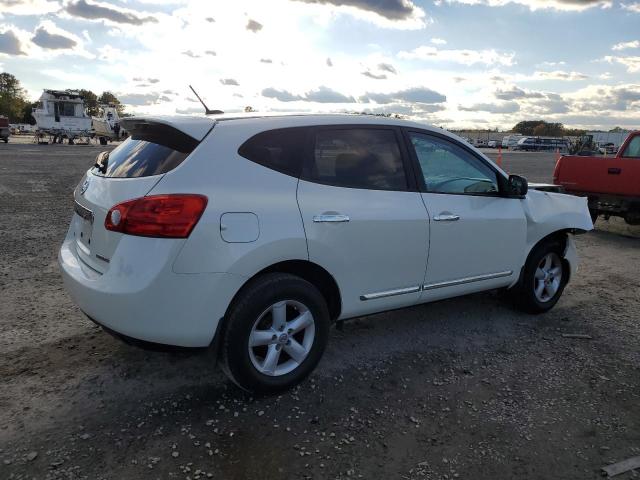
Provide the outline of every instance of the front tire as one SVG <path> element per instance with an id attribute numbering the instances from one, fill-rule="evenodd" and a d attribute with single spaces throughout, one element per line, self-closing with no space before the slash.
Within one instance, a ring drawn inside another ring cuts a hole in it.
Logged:
<path id="1" fill-rule="evenodd" d="M 536 246 L 527 259 L 519 284 L 514 289 L 513 294 L 516 306 L 523 311 L 536 314 L 549 311 L 559 300 L 567 283 L 569 274 L 568 269 L 562 257 L 562 245 L 559 241 L 548 240 Z"/>
<path id="2" fill-rule="evenodd" d="M 273 273 L 260 276 L 245 286 L 231 306 L 226 316 L 221 349 L 221 365 L 228 377 L 242 389 L 259 394 L 270 394 L 291 388 L 306 378 L 319 362 L 328 341 L 330 319 L 326 300 L 314 285 L 294 275 L 279 273 Z"/>

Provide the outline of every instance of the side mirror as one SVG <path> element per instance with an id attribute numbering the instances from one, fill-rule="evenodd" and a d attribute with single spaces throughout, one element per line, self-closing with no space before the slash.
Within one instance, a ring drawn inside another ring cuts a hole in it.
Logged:
<path id="1" fill-rule="evenodd" d="M 525 197 L 528 191 L 528 184 L 527 179 L 523 177 L 518 175 L 510 175 L 508 179 L 509 196 L 520 197 Z"/>

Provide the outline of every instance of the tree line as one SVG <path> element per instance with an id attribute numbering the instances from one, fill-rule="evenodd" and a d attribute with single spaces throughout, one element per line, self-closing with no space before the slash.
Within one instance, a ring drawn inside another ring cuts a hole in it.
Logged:
<path id="1" fill-rule="evenodd" d="M 19 80 L 13 75 L 6 72 L 0 73 L 0 116 L 8 117 L 10 123 L 18 123 L 35 124 L 35 120 L 32 116 L 32 109 L 38 105 L 38 101 L 32 102 L 27 98 L 26 93 Z M 99 115 L 99 104 L 114 104 L 119 115 L 126 116 L 124 112 L 124 107 L 113 93 L 109 91 L 105 91 L 98 95 L 90 90 L 84 89 L 69 89 L 79 93 L 83 98 L 88 115 L 95 116 Z"/>

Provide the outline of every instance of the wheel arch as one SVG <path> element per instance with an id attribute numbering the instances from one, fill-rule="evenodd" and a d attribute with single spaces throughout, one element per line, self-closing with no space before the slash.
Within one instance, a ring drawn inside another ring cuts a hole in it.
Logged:
<path id="1" fill-rule="evenodd" d="M 564 266 L 568 272 L 567 283 L 570 281 L 573 269 L 569 261 L 564 254 L 566 250 L 570 234 L 582 233 L 573 228 L 565 228 L 556 230 L 548 234 L 540 239 L 529 248 L 525 261 L 521 269 L 519 279 L 517 283 L 520 283 L 524 270 L 524 269 L 532 254 L 539 245 L 549 241 L 557 241 L 560 245 L 563 253 L 561 257 Z"/>

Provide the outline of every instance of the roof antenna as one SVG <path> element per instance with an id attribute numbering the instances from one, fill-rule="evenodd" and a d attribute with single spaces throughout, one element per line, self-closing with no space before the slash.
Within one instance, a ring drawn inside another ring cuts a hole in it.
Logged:
<path id="1" fill-rule="evenodd" d="M 220 110 L 210 110 L 191 85 L 189 85 L 189 87 L 193 92 L 205 109 L 205 115 L 223 114 L 224 112 Z"/>

